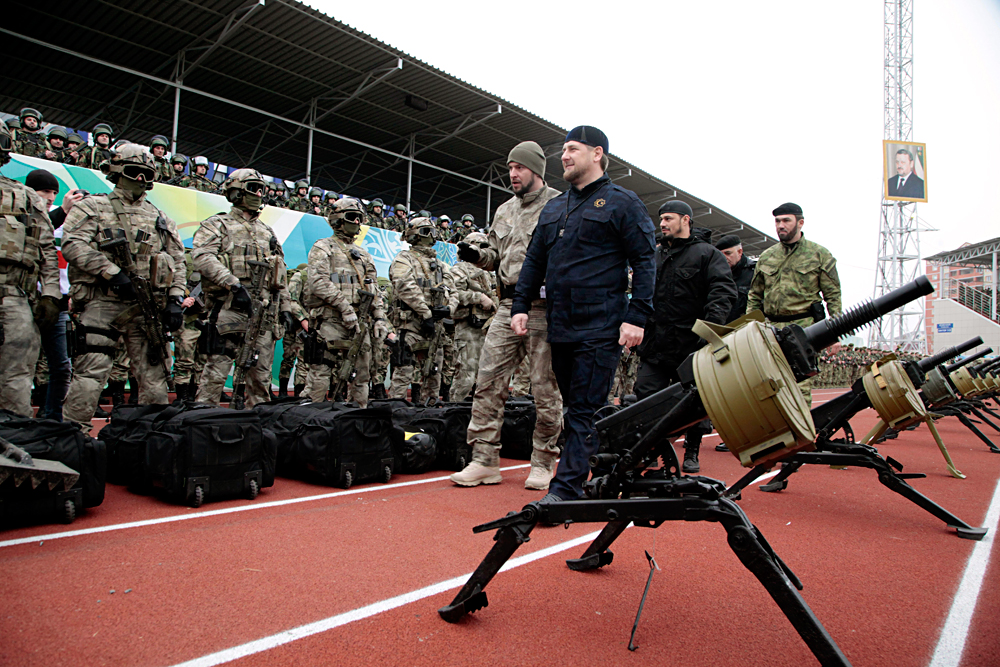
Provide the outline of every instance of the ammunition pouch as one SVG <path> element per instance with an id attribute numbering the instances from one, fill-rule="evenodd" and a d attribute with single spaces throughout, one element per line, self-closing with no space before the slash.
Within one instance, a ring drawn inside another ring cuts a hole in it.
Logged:
<path id="1" fill-rule="evenodd" d="M 397 337 L 396 342 L 386 341 L 390 346 L 390 363 L 393 368 L 406 367 L 412 366 L 414 362 L 414 356 L 410 348 L 401 337 Z"/>
<path id="2" fill-rule="evenodd" d="M 314 327 L 302 337 L 304 341 L 303 348 L 303 361 L 307 364 L 317 364 L 324 363 L 326 346 L 324 341 L 319 338 L 318 327 Z"/>
<path id="3" fill-rule="evenodd" d="M 223 304 L 220 300 L 214 306 L 209 317 L 208 321 L 195 320 L 195 326 L 202 332 L 198 339 L 198 352 L 204 355 L 209 355 L 228 354 L 227 349 L 226 340 L 219 331 L 216 323 Z"/>
<path id="4" fill-rule="evenodd" d="M 86 326 L 80 323 L 77 315 L 71 315 L 66 325 L 66 338 L 67 354 L 69 358 L 73 359 L 84 354 L 93 353 L 103 354 L 113 359 L 117 356 L 118 350 L 116 346 L 104 346 L 87 344 L 87 333 L 99 335 L 114 340 L 119 340 L 122 334 L 116 330 Z"/>
<path id="5" fill-rule="evenodd" d="M 826 318 L 826 314 L 823 302 L 819 301 L 810 305 L 809 312 L 815 323 L 825 319 Z"/>
<path id="6" fill-rule="evenodd" d="M 470 326 L 475 329 L 482 329 L 489 320 L 489 318 L 481 318 L 477 317 L 475 313 L 470 313 L 467 321 Z"/>

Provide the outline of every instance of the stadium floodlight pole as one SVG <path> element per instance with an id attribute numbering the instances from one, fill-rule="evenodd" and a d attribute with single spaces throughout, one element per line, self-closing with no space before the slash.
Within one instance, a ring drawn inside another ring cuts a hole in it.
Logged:
<path id="1" fill-rule="evenodd" d="M 407 216 L 409 216 L 411 203 L 412 182 L 413 160 L 415 149 L 415 135 L 411 135 L 409 143 L 409 156 L 407 160 L 408 169 L 407 176 L 406 205 L 407 209 Z"/>
<path id="2" fill-rule="evenodd" d="M 314 130 L 316 119 L 317 98 L 313 98 L 310 102 L 307 151 L 306 168 L 306 179 L 312 185 L 311 172 L 313 153 Z"/>
<path id="3" fill-rule="evenodd" d="M 492 188 L 487 186 L 486 199 L 486 216 L 484 224 L 484 228 L 489 225 L 490 221 L 491 203 L 491 194 Z"/>

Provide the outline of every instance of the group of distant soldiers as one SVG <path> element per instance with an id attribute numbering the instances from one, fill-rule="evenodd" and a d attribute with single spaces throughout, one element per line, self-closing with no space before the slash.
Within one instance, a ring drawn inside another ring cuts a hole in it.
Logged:
<path id="1" fill-rule="evenodd" d="M 852 344 L 842 347 L 834 352 L 828 350 L 818 358 L 819 374 L 813 378 L 813 386 L 820 388 L 841 388 L 848 387 L 871 370 L 871 365 L 888 355 L 885 350 L 863 347 L 857 347 Z M 894 354 L 900 361 L 919 361 L 923 356 L 917 354 L 904 352 L 897 350 Z"/>

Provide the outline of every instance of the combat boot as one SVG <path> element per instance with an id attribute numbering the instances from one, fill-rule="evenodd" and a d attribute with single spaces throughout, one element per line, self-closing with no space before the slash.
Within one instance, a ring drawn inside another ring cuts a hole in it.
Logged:
<path id="1" fill-rule="evenodd" d="M 440 390 L 440 395 L 443 402 L 450 402 L 450 395 L 451 385 L 442 383 Z"/>
<path id="2" fill-rule="evenodd" d="M 532 452 L 530 472 L 528 477 L 525 482 L 525 488 L 529 490 L 547 490 L 554 473 L 556 454 L 543 453 L 536 450 Z"/>
<path id="3" fill-rule="evenodd" d="M 112 406 L 116 407 L 125 403 L 124 390 L 124 381 L 118 381 L 116 382 L 109 382 L 108 387 L 111 393 Z"/>
<path id="4" fill-rule="evenodd" d="M 486 466 L 478 462 L 474 461 L 465 467 L 462 471 L 454 473 L 450 476 L 450 480 L 457 485 L 467 487 L 472 487 L 481 484 L 498 484 L 503 480 L 498 466 Z"/>
<path id="5" fill-rule="evenodd" d="M 420 400 L 421 384 L 417 383 L 411 383 L 410 396 L 411 402 L 415 403 L 419 403 Z"/>
<path id="6" fill-rule="evenodd" d="M 305 384 L 295 384 L 293 390 L 294 396 L 299 398 L 304 390 Z"/>
<path id="7" fill-rule="evenodd" d="M 129 388 L 129 394 L 128 405 L 138 405 L 138 383 L 136 379 L 132 375 L 128 376 Z"/>
<path id="8" fill-rule="evenodd" d="M 372 400 L 387 399 L 387 393 L 384 384 L 380 383 L 376 383 L 371 387 L 370 398 Z"/>
<path id="9" fill-rule="evenodd" d="M 188 383 L 176 385 L 176 397 L 172 404 L 176 406 L 182 404 L 187 400 L 193 400 L 193 396 L 190 392 L 192 386 Z"/>
<path id="10" fill-rule="evenodd" d="M 98 419 L 106 418 L 110 417 L 110 413 L 105 410 L 99 405 L 98 405 L 95 411 L 93 418 Z"/>
<path id="11" fill-rule="evenodd" d="M 288 396 L 288 387 L 290 379 L 289 377 L 279 377 L 279 387 L 277 397 L 280 398 L 284 398 Z"/>

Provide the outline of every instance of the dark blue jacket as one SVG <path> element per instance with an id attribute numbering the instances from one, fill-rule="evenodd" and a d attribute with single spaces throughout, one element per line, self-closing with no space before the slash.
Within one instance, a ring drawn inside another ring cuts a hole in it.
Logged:
<path id="1" fill-rule="evenodd" d="M 548 202 L 541 213 L 522 266 L 512 307 L 512 314 L 529 313 L 531 300 L 538 297 L 540 287 L 545 283 L 549 343 L 617 338 L 623 321 L 643 328 L 651 312 L 655 273 L 654 256 L 655 247 L 654 226 L 643 204 L 635 193 L 614 184 L 605 175 L 581 190 L 573 188 Z M 627 298 L 628 265 L 633 269 L 631 300 Z"/>

